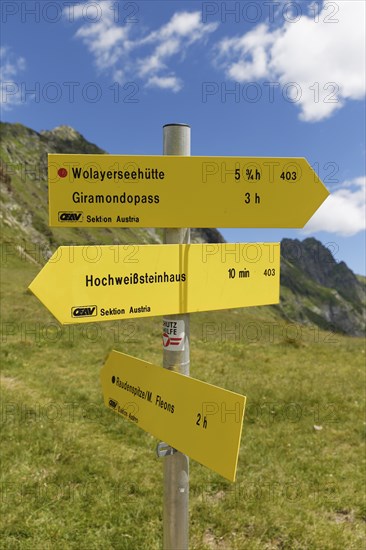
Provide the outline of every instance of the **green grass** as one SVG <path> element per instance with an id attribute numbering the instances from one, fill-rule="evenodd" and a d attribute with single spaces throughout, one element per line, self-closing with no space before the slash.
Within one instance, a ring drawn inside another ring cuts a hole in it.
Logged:
<path id="1" fill-rule="evenodd" d="M 236 483 L 232 484 L 193 460 L 190 466 L 190 549 L 252 550 L 273 549 L 362 549 L 365 544 L 366 505 L 364 484 L 365 464 L 364 374 L 365 350 L 364 341 L 282 322 L 270 307 L 191 315 L 191 376 L 246 395 L 247 402 Z M 109 351 L 115 349 L 158 364 L 162 362 L 160 318 L 67 327 L 61 327 L 26 288 L 38 271 L 38 267 L 10 255 L 2 267 L 2 320 L 1 515 L 1 548 L 38 550 L 55 549 L 155 550 L 162 549 L 162 460 L 155 457 L 156 439 L 108 411 L 103 404 L 98 373 Z"/>

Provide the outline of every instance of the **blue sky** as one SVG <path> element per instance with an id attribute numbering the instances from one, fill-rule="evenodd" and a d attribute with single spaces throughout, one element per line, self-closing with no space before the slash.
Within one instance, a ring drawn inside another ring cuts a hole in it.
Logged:
<path id="1" fill-rule="evenodd" d="M 303 230 L 221 229 L 227 241 L 270 241 L 288 237 L 302 239 L 312 235 L 329 247 L 338 261 L 344 260 L 356 273 L 365 274 L 365 3 L 361 0 L 313 1 L 255 0 L 237 2 L 87 0 L 82 2 L 66 1 L 2 0 L 1 5 L 1 91 L 2 120 L 21 123 L 38 131 L 65 124 L 74 127 L 87 139 L 113 154 L 162 154 L 162 125 L 173 122 L 185 122 L 192 127 L 192 155 L 212 155 L 306 157 L 332 194 Z"/>

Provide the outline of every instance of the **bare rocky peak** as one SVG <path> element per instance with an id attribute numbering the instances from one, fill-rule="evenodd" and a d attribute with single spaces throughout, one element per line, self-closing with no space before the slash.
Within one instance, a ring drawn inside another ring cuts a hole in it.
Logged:
<path id="1" fill-rule="evenodd" d="M 69 141 L 75 140 L 86 139 L 82 135 L 73 128 L 69 126 L 65 125 L 61 125 L 51 130 L 43 130 L 39 133 L 45 137 L 51 138 L 53 137 L 62 140 L 71 140 Z"/>

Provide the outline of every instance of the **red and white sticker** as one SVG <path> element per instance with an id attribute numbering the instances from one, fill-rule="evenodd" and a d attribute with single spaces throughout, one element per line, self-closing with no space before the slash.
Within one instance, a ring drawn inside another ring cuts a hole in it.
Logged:
<path id="1" fill-rule="evenodd" d="M 183 351 L 184 349 L 185 328 L 184 321 L 182 320 L 173 321 L 169 320 L 163 320 L 163 347 L 168 350 L 175 351 Z"/>

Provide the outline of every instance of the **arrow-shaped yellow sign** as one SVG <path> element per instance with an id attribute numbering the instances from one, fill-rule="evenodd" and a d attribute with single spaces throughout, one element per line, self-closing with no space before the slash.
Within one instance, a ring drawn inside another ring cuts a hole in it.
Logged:
<path id="1" fill-rule="evenodd" d="M 276 243 L 225 244 L 93 246 L 60 247 L 28 287 L 62 324 L 115 320 L 142 317 L 187 313 L 279 303 L 280 244 Z"/>
<path id="2" fill-rule="evenodd" d="M 103 227 L 233 227 L 302 228 L 326 198 L 330 194 L 305 158 L 218 157 L 146 156 L 51 154 L 48 157 L 50 226 L 68 227 L 72 226 Z"/>
<path id="3" fill-rule="evenodd" d="M 246 397 L 241 395 L 162 368 L 116 351 L 112 351 L 101 371 L 101 380 L 105 405 L 128 420 L 187 455 L 232 481 L 235 479 Z"/>

